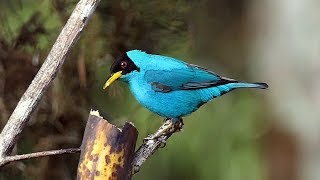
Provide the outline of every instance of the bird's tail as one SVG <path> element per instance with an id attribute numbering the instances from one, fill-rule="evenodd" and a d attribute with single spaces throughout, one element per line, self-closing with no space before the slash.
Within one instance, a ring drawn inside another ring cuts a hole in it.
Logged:
<path id="1" fill-rule="evenodd" d="M 232 82 L 214 87 L 207 89 L 201 90 L 200 92 L 202 93 L 203 101 L 206 102 L 212 99 L 220 96 L 236 89 L 243 88 L 250 88 L 267 89 L 268 87 L 269 86 L 265 83 L 249 83 L 233 81 L 234 82 Z"/>
<path id="2" fill-rule="evenodd" d="M 233 89 L 242 88 L 251 88 L 266 89 L 268 88 L 268 84 L 264 83 L 248 83 L 239 82 L 235 83 L 230 83 L 226 85 L 230 87 L 229 88 Z"/>
<path id="3" fill-rule="evenodd" d="M 220 93 L 219 97 L 220 96 L 224 94 L 227 93 L 236 89 L 243 88 L 250 88 L 267 89 L 268 87 L 269 86 L 265 83 L 253 83 L 237 82 L 232 82 L 230 83 L 216 87 L 219 89 Z"/>

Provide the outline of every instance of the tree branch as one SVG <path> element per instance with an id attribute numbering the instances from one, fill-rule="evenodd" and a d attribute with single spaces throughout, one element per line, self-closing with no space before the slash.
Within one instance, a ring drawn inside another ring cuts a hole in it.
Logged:
<path id="1" fill-rule="evenodd" d="M 56 76 L 57 72 L 61 67 L 67 55 L 78 39 L 83 29 L 84 28 L 100 0 L 80 0 L 71 15 L 52 48 L 50 52 L 42 66 L 26 91 L 22 97 L 19 102 L 2 131 L 0 135 L 0 162 L 4 161 L 5 158 L 11 153 L 12 149 L 16 142 L 18 138 L 28 121 L 31 114 L 35 109 L 39 102 L 42 96 L 47 89 L 50 84 Z"/>
<path id="2" fill-rule="evenodd" d="M 27 154 L 17 155 L 11 156 L 7 156 L 0 162 L 0 166 L 2 166 L 8 163 L 16 161 L 24 160 L 33 158 L 37 158 L 45 156 L 49 156 L 63 154 L 69 154 L 76 153 L 80 152 L 80 148 L 69 148 L 71 149 L 66 149 L 54 150 L 38 152 Z"/>
<path id="3" fill-rule="evenodd" d="M 177 124 L 173 124 L 171 120 L 167 119 L 159 129 L 153 134 L 146 138 L 145 138 L 143 143 L 136 152 L 133 161 L 132 165 L 133 171 L 132 169 L 133 174 L 138 173 L 144 162 L 160 148 L 165 146 L 166 142 L 170 137 L 173 133 L 181 131 L 181 130 L 183 126 L 183 122 L 181 120 L 181 122 Z"/>

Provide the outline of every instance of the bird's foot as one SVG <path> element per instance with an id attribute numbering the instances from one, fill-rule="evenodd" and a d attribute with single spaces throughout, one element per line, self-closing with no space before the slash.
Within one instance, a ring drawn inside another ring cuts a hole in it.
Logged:
<path id="1" fill-rule="evenodd" d="M 165 122 L 173 119 L 170 118 L 164 118 L 163 121 L 164 124 Z"/>
<path id="2" fill-rule="evenodd" d="M 170 119 L 173 121 L 174 127 L 173 126 L 174 130 L 173 128 L 174 132 L 176 132 L 181 131 L 184 124 L 184 123 L 182 118 L 178 118 L 180 119 Z"/>
<path id="3" fill-rule="evenodd" d="M 161 137 L 162 136 L 171 136 L 172 133 L 176 132 L 181 131 L 184 124 L 182 118 L 166 118 L 164 123 L 159 129 L 156 133 L 149 135 L 145 138 L 144 137 L 144 141 L 153 140 L 155 140 Z M 165 142 L 164 145 L 165 147 Z"/>

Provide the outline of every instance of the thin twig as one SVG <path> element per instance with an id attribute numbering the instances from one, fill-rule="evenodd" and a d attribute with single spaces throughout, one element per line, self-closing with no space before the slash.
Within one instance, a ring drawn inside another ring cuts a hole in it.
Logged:
<path id="1" fill-rule="evenodd" d="M 69 154 L 76 153 L 80 152 L 80 148 L 71 148 L 67 149 L 54 150 L 38 152 L 27 154 L 18 155 L 10 156 L 6 156 L 2 162 L 1 161 L 0 166 L 2 166 L 8 163 L 16 161 L 24 160 L 33 158 L 37 158 L 45 156 L 49 156 L 63 154 Z"/>
<path id="2" fill-rule="evenodd" d="M 180 123 L 173 124 L 171 120 L 167 119 L 162 125 L 155 133 L 145 138 L 143 143 L 136 152 L 132 163 L 133 171 L 132 169 L 133 174 L 137 173 L 140 169 L 144 162 L 151 156 L 160 148 L 165 146 L 168 139 L 173 133 L 181 131 L 183 124 L 182 120 Z"/>

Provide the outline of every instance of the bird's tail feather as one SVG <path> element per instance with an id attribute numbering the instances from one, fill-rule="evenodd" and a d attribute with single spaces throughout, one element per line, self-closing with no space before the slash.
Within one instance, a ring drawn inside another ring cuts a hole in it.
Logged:
<path id="1" fill-rule="evenodd" d="M 203 98 L 203 101 L 206 102 L 212 99 L 217 97 L 222 96 L 222 95 L 239 88 L 250 88 L 267 89 L 268 87 L 269 86 L 265 83 L 247 83 L 234 81 L 223 85 L 221 85 L 207 89 L 201 90 Z"/>
<path id="2" fill-rule="evenodd" d="M 242 88 L 253 88 L 266 89 L 268 88 L 268 84 L 264 83 L 244 83 L 241 82 L 237 83 L 232 83 L 228 84 L 229 87 L 233 89 Z"/>

